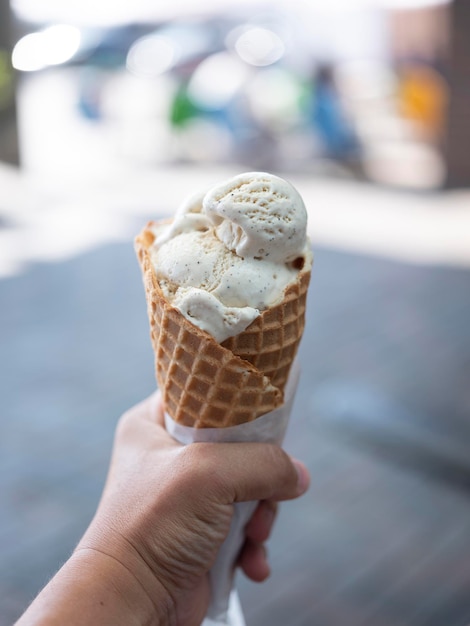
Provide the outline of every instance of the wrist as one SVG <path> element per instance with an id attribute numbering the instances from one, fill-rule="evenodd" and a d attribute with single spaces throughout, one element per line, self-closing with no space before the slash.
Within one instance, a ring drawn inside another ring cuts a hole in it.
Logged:
<path id="1" fill-rule="evenodd" d="M 172 623 L 168 616 L 165 604 L 158 596 L 151 597 L 129 569 L 113 557 L 90 548 L 79 548 L 70 558 L 37 597 L 18 622 L 18 626 L 82 626 L 86 624 L 100 624 L 100 626 L 166 626 Z"/>
<path id="2" fill-rule="evenodd" d="M 120 602 L 125 606 L 121 608 L 134 616 L 133 624 L 149 626 L 171 626 L 174 622 L 174 602 L 164 586 L 149 566 L 139 550 L 120 533 L 113 532 L 108 524 L 106 533 L 101 532 L 101 526 L 92 523 L 77 547 L 71 558 L 74 563 L 82 560 L 91 568 L 97 568 L 101 578 L 106 574 L 112 576 L 111 582 L 118 593 Z"/>
<path id="3" fill-rule="evenodd" d="M 82 590 L 82 597 L 88 593 L 88 603 L 92 611 L 96 609 L 103 614 L 101 624 L 139 626 L 165 626 L 170 623 L 165 617 L 167 613 L 166 606 L 166 601 L 163 593 L 157 593 L 156 585 L 150 585 L 145 581 L 118 557 L 99 550 L 95 548 L 83 547 L 78 547 L 71 557 L 67 565 L 69 571 L 73 576 L 74 585 L 79 584 Z"/>
<path id="4" fill-rule="evenodd" d="M 131 570 L 116 558 L 92 548 L 78 548 L 70 558 L 37 597 L 18 622 L 18 626 L 82 626 L 86 624 L 100 624 L 100 626 L 166 626 L 172 623 L 164 596 L 150 595 Z"/>

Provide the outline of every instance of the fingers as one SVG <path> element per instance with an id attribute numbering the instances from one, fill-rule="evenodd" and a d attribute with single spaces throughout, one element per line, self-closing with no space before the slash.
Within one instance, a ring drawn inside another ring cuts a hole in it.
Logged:
<path id="1" fill-rule="evenodd" d="M 308 488 L 310 480 L 308 471 L 302 462 L 290 458 L 278 445 L 259 443 L 199 443 L 186 447 L 184 455 L 186 469 L 190 469 L 191 483 L 198 479 L 206 485 L 208 477 L 224 493 L 223 500 L 227 503 L 258 500 L 288 500 L 302 495 Z M 161 394 L 157 392 L 129 410 L 122 418 L 119 431 L 127 435 L 128 441 L 133 432 L 136 436 L 134 427 L 138 421 L 143 428 L 137 429 L 142 436 L 148 437 L 150 441 L 159 442 L 162 437 L 176 445 L 175 441 L 164 431 L 164 415 Z M 152 429 L 152 424 L 159 427 Z"/>
<path id="2" fill-rule="evenodd" d="M 245 542 L 237 563 L 241 568 L 247 577 L 256 582 L 263 582 L 270 574 L 270 568 L 267 556 L 267 552 L 264 542 L 269 538 L 276 515 L 277 511 L 277 503 L 273 501 L 260 501 L 253 515 L 245 527 Z"/>
<path id="3" fill-rule="evenodd" d="M 129 443 L 133 442 L 145 449 L 153 446 L 156 447 L 169 443 L 177 445 L 175 440 L 168 434 L 165 428 L 163 405 L 160 391 L 156 391 L 144 400 L 129 409 L 124 413 L 119 421 L 118 427 L 116 431 L 116 443 Z"/>
<path id="4" fill-rule="evenodd" d="M 241 552 L 238 562 L 239 567 L 241 568 L 246 576 L 255 582 L 261 582 L 270 576 L 270 567 L 267 558 L 266 546 L 247 539 Z"/>
<path id="5" fill-rule="evenodd" d="M 147 421 L 156 422 L 163 426 L 164 424 L 163 408 L 161 394 L 158 390 L 146 398 L 127 411 L 127 414 L 131 414 L 135 419 L 143 419 Z"/>
<path id="6" fill-rule="evenodd" d="M 266 500 L 259 503 L 253 515 L 245 527 L 245 534 L 247 538 L 257 543 L 262 543 L 268 539 L 277 513 L 277 503 L 273 501 L 266 501 Z"/>

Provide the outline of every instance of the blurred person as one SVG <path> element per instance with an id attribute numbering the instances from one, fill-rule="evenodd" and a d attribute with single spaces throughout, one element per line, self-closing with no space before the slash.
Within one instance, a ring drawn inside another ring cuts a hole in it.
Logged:
<path id="1" fill-rule="evenodd" d="M 169 106 L 168 115 L 168 121 L 171 132 L 172 141 L 170 146 L 169 151 L 175 161 L 187 161 L 186 134 L 187 129 L 193 121 L 201 117 L 202 111 L 192 99 L 189 92 L 189 86 L 191 77 L 194 71 L 197 66 L 197 62 L 190 62 L 176 67 L 173 71 L 172 75 L 176 82 L 176 86 L 172 95 Z"/>
<path id="2" fill-rule="evenodd" d="M 324 156 L 335 159 L 341 159 L 348 158 L 356 153 L 358 148 L 357 140 L 346 114 L 336 86 L 333 67 L 327 63 L 319 66 L 314 72 L 311 83 L 311 95 L 308 113 L 312 127 L 320 140 L 324 150 Z"/>
<path id="3" fill-rule="evenodd" d="M 79 93 L 77 105 L 80 114 L 86 119 L 92 121 L 99 121 L 103 118 L 102 104 L 102 100 L 108 76 L 105 72 L 92 66 L 81 69 L 79 76 Z"/>
<path id="4" fill-rule="evenodd" d="M 230 161 L 239 156 L 238 152 L 255 133 L 255 125 L 250 112 L 245 94 L 246 83 L 238 77 L 234 82 L 230 77 L 227 89 L 227 80 L 236 63 L 234 59 L 216 53 L 203 59 L 192 60 L 173 69 L 172 74 L 176 81 L 176 88 L 172 97 L 169 109 L 169 125 L 172 135 L 172 144 L 169 151 L 175 161 L 205 161 L 211 163 Z M 216 67 L 204 63 L 216 59 Z"/>
<path id="5" fill-rule="evenodd" d="M 169 120 L 171 125 L 174 130 L 178 130 L 185 127 L 188 122 L 202 114 L 201 109 L 194 103 L 189 94 L 189 83 L 190 77 L 183 76 L 179 81 L 171 102 L 169 114 Z"/>
<path id="6" fill-rule="evenodd" d="M 197 443 L 182 447 L 165 431 L 161 395 L 155 394 L 127 412 L 119 421 L 107 481 L 95 516 L 73 554 L 18 621 L 17 626 L 100 624 L 104 626 L 158 625 L 195 626 L 201 623 L 208 608 L 210 593 L 208 573 L 229 530 L 234 502 L 261 501 L 245 529 L 245 542 L 239 556 L 238 564 L 247 576 L 254 581 L 262 581 L 270 574 L 264 543 L 269 536 L 274 519 L 277 501 L 299 497 L 308 489 L 309 477 L 305 465 L 292 459 L 278 446 L 255 443 Z"/>

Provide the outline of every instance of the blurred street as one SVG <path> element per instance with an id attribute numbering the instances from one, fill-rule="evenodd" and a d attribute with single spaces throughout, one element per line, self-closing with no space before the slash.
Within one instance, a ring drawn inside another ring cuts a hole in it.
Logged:
<path id="1" fill-rule="evenodd" d="M 155 390 L 154 368 L 142 279 L 132 242 L 147 221 L 170 217 L 188 196 L 245 171 L 267 171 L 290 180 L 307 204 L 314 261 L 305 332 L 299 355 L 302 374 L 284 447 L 307 464 L 313 477 L 310 490 L 302 499 L 283 504 L 268 546 L 273 575 L 259 586 L 238 575 L 237 582 L 247 626 L 467 626 L 470 622 L 470 297 L 470 71 L 470 3 L 463 0 L 249 0 L 150 2 L 0 0 L 0 431 L 0 626 L 10 626 L 67 558 L 93 517 L 105 479 L 116 425 L 121 413 Z"/>
<path id="2" fill-rule="evenodd" d="M 306 462 L 312 474 L 312 486 L 305 498 L 283 505 L 270 545 L 273 574 L 266 584 L 255 585 L 238 576 L 242 602 L 248 626 L 343 626 L 466 626 L 470 620 L 470 324 L 470 231 L 464 209 L 470 201 L 468 191 L 423 195 L 372 188 L 360 183 L 289 175 L 307 202 L 315 255 L 306 331 L 300 353 L 302 376 L 285 447 Z M 8 168 L 0 170 L 3 203 L 0 207 L 0 392 L 3 402 L 0 424 L 0 478 L 3 497 L 0 512 L 0 626 L 8 626 L 67 557 L 93 515 L 105 477 L 115 424 L 122 411 L 155 389 L 143 287 L 131 240 L 147 219 L 171 214 L 185 195 L 238 171 L 233 168 L 173 168 L 136 173 L 110 184 L 54 190 Z"/>

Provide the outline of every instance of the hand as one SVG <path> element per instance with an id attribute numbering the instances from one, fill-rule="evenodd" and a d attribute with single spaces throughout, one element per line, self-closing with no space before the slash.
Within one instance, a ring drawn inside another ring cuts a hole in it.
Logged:
<path id="1" fill-rule="evenodd" d="M 108 479 L 96 517 L 79 547 L 103 551 L 123 561 L 150 593 L 156 593 L 161 607 L 161 596 L 163 591 L 166 609 L 175 618 L 175 623 L 187 625 L 200 624 L 206 611 L 209 600 L 208 572 L 229 529 L 235 501 L 262 500 L 246 529 L 246 542 L 238 561 L 245 574 L 254 580 L 262 580 L 270 573 L 262 544 L 268 538 L 275 512 L 275 501 L 298 497 L 308 488 L 308 472 L 302 464 L 293 462 L 279 447 L 267 444 L 224 444 L 198 443 L 183 447 L 172 439 L 165 430 L 160 396 L 156 394 L 124 414 L 119 425 Z"/>
<path id="2" fill-rule="evenodd" d="M 276 445 L 251 443 L 196 443 L 182 447 L 165 431 L 160 396 L 155 394 L 125 414 L 119 423 L 108 477 L 96 515 L 71 558 L 40 594 L 18 623 L 22 626 L 57 625 L 66 623 L 72 626 L 91 623 L 106 625 L 200 626 L 208 607 L 210 594 L 208 573 L 229 530 L 234 502 L 261 501 L 246 528 L 246 540 L 237 563 L 252 580 L 261 581 L 270 573 L 263 544 L 268 537 L 274 519 L 277 501 L 295 498 L 306 491 L 309 481 L 308 472 L 302 464 L 293 460 Z"/>

